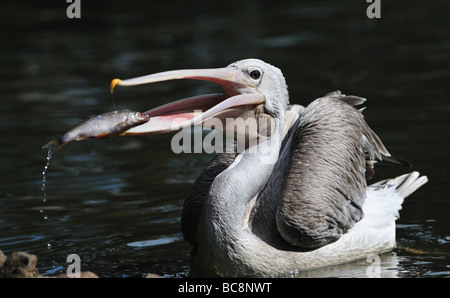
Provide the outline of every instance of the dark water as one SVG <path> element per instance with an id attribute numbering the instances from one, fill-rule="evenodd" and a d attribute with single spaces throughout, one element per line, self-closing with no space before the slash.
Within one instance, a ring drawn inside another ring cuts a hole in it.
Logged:
<path id="1" fill-rule="evenodd" d="M 101 141 L 93 140 L 69 144 L 53 156 L 47 173 L 45 197 L 41 187 L 47 152 L 40 146 L 76 125 L 82 117 L 121 108 L 144 110 L 183 97 L 218 90 L 213 84 L 194 81 L 164 83 L 118 90 L 112 98 L 108 91 L 110 80 L 117 77 L 127 78 L 170 69 L 220 67 L 244 58 L 256 57 L 282 68 L 287 80 L 292 103 L 305 104 L 335 89 L 368 98 L 366 118 L 392 154 L 410 160 L 416 169 L 429 177 L 429 183 L 405 201 L 397 229 L 398 248 L 392 253 L 382 256 L 383 274 L 400 277 L 450 277 L 449 184 L 450 156 L 448 152 L 450 141 L 450 18 L 450 3 L 445 1 L 381 1 L 381 19 L 371 20 L 366 17 L 367 1 L 204 1 L 112 1 L 81 3 L 81 19 L 67 19 L 65 1 L 9 1 L 1 7 L 0 87 L 2 108 L 0 114 L 0 248 L 6 254 L 20 250 L 38 255 L 38 271 L 45 276 L 66 273 L 68 255 L 74 253 L 80 255 L 82 271 L 92 271 L 103 277 L 140 277 L 150 272 L 170 277 L 182 277 L 188 275 L 190 247 L 182 238 L 179 220 L 183 201 L 193 181 L 211 157 L 205 154 L 174 154 L 170 148 L 171 135 L 119 138 Z M 316 272 L 311 276 L 367 276 L 367 262 L 359 262 Z M 378 172 L 379 179 L 401 174 L 409 170 L 383 165 Z"/>

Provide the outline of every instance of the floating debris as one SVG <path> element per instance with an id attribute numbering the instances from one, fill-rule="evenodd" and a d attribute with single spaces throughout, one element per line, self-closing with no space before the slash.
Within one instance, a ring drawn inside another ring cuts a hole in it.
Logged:
<path id="1" fill-rule="evenodd" d="M 26 253 L 21 251 L 11 253 L 11 255 L 7 258 L 0 249 L 0 278 L 44 278 L 48 276 L 41 276 L 36 268 L 37 262 L 37 258 L 35 255 Z M 98 278 L 98 276 L 90 271 L 85 272 L 81 272 L 80 275 L 81 278 Z M 63 274 L 53 277 L 60 278 L 68 278 L 67 274 Z"/>

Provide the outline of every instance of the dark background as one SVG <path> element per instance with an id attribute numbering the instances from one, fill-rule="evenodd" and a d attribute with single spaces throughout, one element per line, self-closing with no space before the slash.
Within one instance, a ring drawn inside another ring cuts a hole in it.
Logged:
<path id="1" fill-rule="evenodd" d="M 212 156 L 204 154 L 174 154 L 170 149 L 171 135 L 119 138 L 102 141 L 93 140 L 67 145 L 52 158 L 46 179 L 45 202 L 42 181 L 47 152 L 40 146 L 76 125 L 82 117 L 121 108 L 128 108 L 143 111 L 173 100 L 218 89 L 214 84 L 195 81 L 182 81 L 119 89 L 111 96 L 108 89 L 111 79 L 118 77 L 124 79 L 170 69 L 222 67 L 243 58 L 259 58 L 280 68 L 286 77 L 292 103 L 306 105 L 316 98 L 336 89 L 367 98 L 365 118 L 392 154 L 412 161 L 413 170 L 384 165 L 377 170 L 377 180 L 416 170 L 429 177 L 430 182 L 405 201 L 397 229 L 398 247 L 384 264 L 391 277 L 449 277 L 449 203 L 450 85 L 450 3 L 446 1 L 381 1 L 381 19 L 367 19 L 365 1 L 122 1 L 81 1 L 81 19 L 68 19 L 65 13 L 69 4 L 62 0 L 47 1 L 6 1 L 0 7 L 0 86 L 2 107 L 0 115 L 0 248 L 6 254 L 20 250 L 38 255 L 38 271 L 45 276 L 66 273 L 66 257 L 74 252 L 80 256 L 83 271 L 92 271 L 103 277 L 139 277 L 151 272 L 169 277 L 188 276 L 190 247 L 182 238 L 179 220 L 183 201 L 196 177 Z M 324 275 L 366 276 L 367 263 L 357 263 Z"/>

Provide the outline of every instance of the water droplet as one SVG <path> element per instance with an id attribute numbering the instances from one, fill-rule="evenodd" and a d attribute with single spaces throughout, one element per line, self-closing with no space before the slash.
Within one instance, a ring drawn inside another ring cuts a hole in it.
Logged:
<path id="1" fill-rule="evenodd" d="M 44 203 L 46 203 L 47 199 L 46 190 L 46 177 L 49 167 L 53 151 L 50 147 L 48 151 L 46 165 L 45 164 L 44 169 L 42 172 L 42 178 L 41 191 L 43 192 L 42 201 Z M 39 208 L 39 212 L 43 215 L 43 219 L 50 222 L 51 218 L 46 214 L 45 213 L 45 209 L 43 208 Z M 47 249 L 51 250 L 52 246 L 50 243 L 49 243 L 47 243 Z"/>
<path id="2" fill-rule="evenodd" d="M 43 193 L 43 202 L 46 202 L 46 177 L 53 151 L 51 150 L 53 149 L 49 149 L 48 152 L 47 157 L 47 161 L 43 171 L 42 172 L 42 179 L 41 190 Z"/>

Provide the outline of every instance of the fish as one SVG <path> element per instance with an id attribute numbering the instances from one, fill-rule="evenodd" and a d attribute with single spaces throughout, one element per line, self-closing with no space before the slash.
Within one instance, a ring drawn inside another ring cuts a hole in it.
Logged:
<path id="1" fill-rule="evenodd" d="M 150 120 L 150 116 L 143 113 L 125 109 L 121 110 L 118 110 L 90 117 L 73 128 L 63 135 L 49 142 L 41 148 L 51 150 L 54 152 L 58 151 L 64 145 L 72 141 L 78 141 L 90 138 L 104 139 L 111 137 L 123 135 L 128 129 L 142 124 Z"/>

